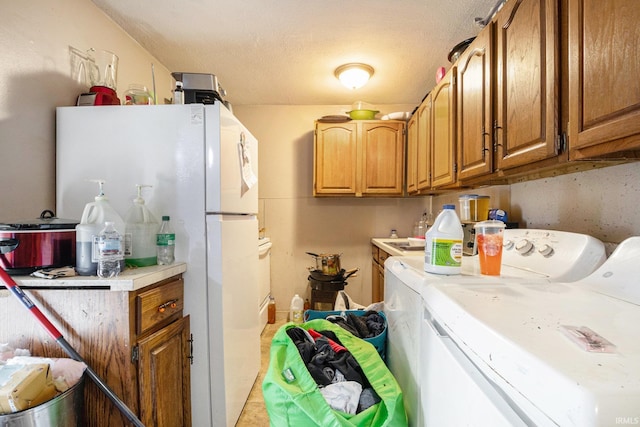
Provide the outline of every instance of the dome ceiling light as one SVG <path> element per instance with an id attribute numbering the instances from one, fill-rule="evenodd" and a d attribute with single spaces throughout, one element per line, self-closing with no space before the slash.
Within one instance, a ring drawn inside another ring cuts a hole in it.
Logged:
<path id="1" fill-rule="evenodd" d="M 335 75 L 341 82 L 345 86 L 350 89 L 357 89 L 365 85 L 373 74 L 375 70 L 371 66 L 361 63 L 350 63 L 339 66 L 335 71 Z"/>

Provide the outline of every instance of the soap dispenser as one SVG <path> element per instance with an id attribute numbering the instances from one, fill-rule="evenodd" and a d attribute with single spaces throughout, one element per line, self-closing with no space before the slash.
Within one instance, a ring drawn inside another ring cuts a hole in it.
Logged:
<path id="1" fill-rule="evenodd" d="M 152 185 L 136 184 L 137 190 L 137 197 L 133 199 L 133 204 L 129 209 L 125 217 L 125 262 L 128 266 L 141 267 L 149 266 L 157 264 L 156 246 L 156 236 L 159 227 L 159 223 L 146 206 L 145 201 L 142 196 L 142 189 Z"/>
<path id="2" fill-rule="evenodd" d="M 107 221 L 113 222 L 115 228 L 119 233 L 124 234 L 125 224 L 121 216 L 113 209 L 104 193 L 104 187 L 105 181 L 101 179 L 92 179 L 91 182 L 97 183 L 99 188 L 99 194 L 94 198 L 94 202 L 86 203 L 80 222 L 76 227 L 76 273 L 84 276 L 97 275 L 97 262 L 98 258 L 97 245 L 97 238 Z M 121 272 L 125 267 L 124 260 L 122 260 L 121 266 Z"/>

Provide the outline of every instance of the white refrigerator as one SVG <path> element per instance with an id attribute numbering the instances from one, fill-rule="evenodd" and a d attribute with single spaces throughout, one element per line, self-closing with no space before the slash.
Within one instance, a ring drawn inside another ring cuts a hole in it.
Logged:
<path id="1" fill-rule="evenodd" d="M 213 105 L 192 104 L 184 105 L 57 107 L 56 172 L 56 215 L 66 218 L 80 218 L 85 204 L 94 200 L 99 188 L 90 179 L 103 179 L 105 196 L 123 219 L 136 196 L 136 184 L 152 185 L 143 194 L 147 205 L 156 218 L 169 214 L 176 234 L 176 261 L 187 263 L 185 282 L 185 313 L 191 316 L 191 330 L 194 342 L 191 375 L 192 420 L 194 426 L 234 426 L 256 379 L 260 366 L 260 338 L 258 276 L 258 142 L 242 124 L 220 102 Z"/>

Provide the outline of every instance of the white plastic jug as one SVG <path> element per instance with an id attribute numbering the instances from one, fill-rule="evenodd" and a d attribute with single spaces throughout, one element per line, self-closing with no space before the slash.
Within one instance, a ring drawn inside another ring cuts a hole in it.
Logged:
<path id="1" fill-rule="evenodd" d="M 139 267 L 143 267 L 157 264 L 156 243 L 156 237 L 159 227 L 159 223 L 146 206 L 145 201 L 142 197 L 142 188 L 152 186 L 148 185 L 137 184 L 137 197 L 133 200 L 133 204 L 129 209 L 125 217 L 125 264 Z"/>
<path id="2" fill-rule="evenodd" d="M 125 224 L 120 215 L 113 209 L 103 191 L 104 180 L 91 180 L 99 184 L 99 195 L 95 197 L 95 202 L 86 203 L 80 223 L 76 227 L 76 270 L 77 274 L 85 276 L 92 275 L 97 275 L 97 237 L 107 221 L 113 222 L 116 229 L 119 233 L 124 234 Z M 122 260 L 121 267 L 121 271 L 125 269 L 124 260 Z"/>
<path id="3" fill-rule="evenodd" d="M 296 323 L 303 323 L 304 301 L 298 294 L 295 294 L 291 301 L 290 308 L 290 321 Z"/>
<path id="4" fill-rule="evenodd" d="M 461 270 L 463 231 L 460 221 L 455 211 L 455 205 L 444 205 L 443 209 L 434 222 L 433 226 L 428 230 L 425 236 L 425 256 L 424 271 L 431 273 L 449 275 L 460 274 Z"/>

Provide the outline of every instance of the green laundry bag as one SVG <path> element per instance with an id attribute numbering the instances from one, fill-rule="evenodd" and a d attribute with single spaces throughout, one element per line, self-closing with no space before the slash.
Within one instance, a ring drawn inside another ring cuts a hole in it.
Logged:
<path id="1" fill-rule="evenodd" d="M 324 319 L 315 319 L 299 325 L 288 323 L 282 326 L 275 334 L 271 344 L 269 366 L 262 384 L 262 389 L 271 427 L 356 427 L 398 427 L 407 426 L 407 417 L 404 409 L 402 392 L 397 382 L 373 345 L 353 335 L 341 327 Z M 287 334 L 287 330 L 297 326 L 318 331 L 329 330 L 334 332 L 344 347 L 346 347 L 358 363 L 381 401 L 357 414 L 350 414 L 332 409 L 326 401 L 319 388 L 303 361 L 296 346 Z"/>

